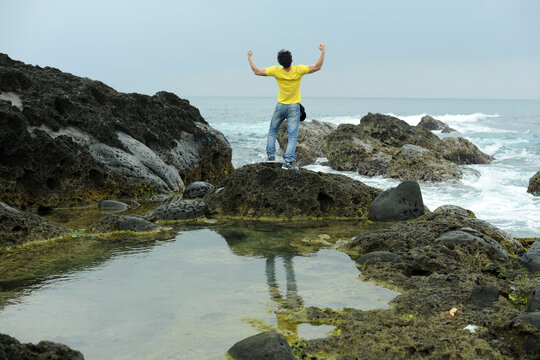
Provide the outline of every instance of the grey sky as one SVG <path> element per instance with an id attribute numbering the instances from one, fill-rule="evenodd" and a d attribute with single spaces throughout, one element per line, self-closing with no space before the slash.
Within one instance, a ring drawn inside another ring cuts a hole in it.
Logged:
<path id="1" fill-rule="evenodd" d="M 294 1 L 290 2 L 224 1 L 148 1 L 0 0 L 0 51 L 15 59 L 42 66 L 52 66 L 74 74 L 100 80 L 120 91 L 152 94 L 160 90 L 172 91 L 182 97 L 202 95 L 245 96 L 276 96 L 276 87 L 274 79 L 253 76 L 245 54 L 252 47 L 254 61 L 260 67 L 276 65 L 276 52 L 282 48 L 291 49 L 295 64 L 314 64 L 319 55 L 318 43 L 327 44 L 326 60 L 322 71 L 303 79 L 302 92 L 304 97 L 317 96 L 455 98 L 540 98 L 540 0 L 460 0 Z"/>

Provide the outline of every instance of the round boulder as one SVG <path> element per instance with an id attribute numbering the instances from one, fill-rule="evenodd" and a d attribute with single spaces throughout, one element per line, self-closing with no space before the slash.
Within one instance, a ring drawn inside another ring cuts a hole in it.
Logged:
<path id="1" fill-rule="evenodd" d="M 229 349 L 227 353 L 232 359 L 237 360 L 269 359 L 274 360 L 293 360 L 297 359 L 292 355 L 292 350 L 284 336 L 274 331 L 269 331 L 246 338 L 235 344 Z"/>
<path id="2" fill-rule="evenodd" d="M 399 221 L 406 220 L 418 217 L 424 214 L 424 206 L 421 191 L 418 183 L 411 181 L 405 181 L 394 188 L 386 190 L 377 196 L 369 208 L 369 219 L 376 221 Z"/>
<path id="3" fill-rule="evenodd" d="M 473 243 L 481 245 L 488 253 L 491 259 L 508 259 L 509 257 L 507 252 L 501 244 L 492 238 L 473 229 L 469 228 L 460 228 L 460 229 L 443 233 L 434 242 L 439 242 L 445 245 L 464 245 Z"/>
<path id="4" fill-rule="evenodd" d="M 152 221 L 161 220 L 183 220 L 192 219 L 204 216 L 207 208 L 207 206 L 205 202 L 201 200 L 184 200 L 174 199 L 174 200 L 155 209 L 149 217 Z"/>
<path id="5" fill-rule="evenodd" d="M 530 271 L 533 272 L 540 271 L 540 241 L 536 240 L 532 245 L 528 251 L 520 258 L 520 262 Z"/>

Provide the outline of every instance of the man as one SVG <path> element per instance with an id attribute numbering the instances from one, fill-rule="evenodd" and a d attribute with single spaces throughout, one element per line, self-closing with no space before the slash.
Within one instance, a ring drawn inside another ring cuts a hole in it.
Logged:
<path id="1" fill-rule="evenodd" d="M 275 161 L 275 143 L 277 134 L 280 126 L 285 119 L 287 119 L 288 143 L 284 157 L 283 169 L 289 169 L 298 170 L 298 167 L 293 164 L 295 157 L 295 153 L 298 134 L 298 128 L 300 120 L 300 103 L 301 99 L 300 88 L 300 83 L 303 75 L 313 73 L 321 69 L 324 61 L 325 51 L 325 45 L 320 43 L 319 48 L 321 52 L 320 57 L 314 65 L 300 65 L 292 66 L 292 56 L 290 51 L 284 50 L 279 51 L 277 58 L 278 62 L 281 66 L 275 66 L 259 69 L 252 60 L 253 49 L 248 51 L 248 58 L 251 68 L 255 75 L 264 76 L 273 76 L 279 85 L 278 102 L 271 120 L 267 138 L 267 143 L 266 150 L 269 161 Z"/>

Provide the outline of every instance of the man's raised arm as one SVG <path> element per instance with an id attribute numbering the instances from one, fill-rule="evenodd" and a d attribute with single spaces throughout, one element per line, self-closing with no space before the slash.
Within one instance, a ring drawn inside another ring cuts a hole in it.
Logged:
<path id="1" fill-rule="evenodd" d="M 265 68 L 260 69 L 256 66 L 251 57 L 253 53 L 253 50 L 248 50 L 248 58 L 251 68 L 253 71 L 255 75 L 264 76 L 266 76 L 266 72 Z"/>
<path id="2" fill-rule="evenodd" d="M 324 60 L 325 52 L 326 48 L 324 44 L 320 44 L 319 47 L 321 54 L 319 58 L 316 63 L 316 64 L 308 66 L 309 72 L 310 73 L 312 73 L 320 70 L 321 69 L 324 62 Z"/>

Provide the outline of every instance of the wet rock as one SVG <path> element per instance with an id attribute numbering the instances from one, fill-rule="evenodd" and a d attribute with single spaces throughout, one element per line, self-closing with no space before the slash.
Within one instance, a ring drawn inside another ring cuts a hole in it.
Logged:
<path id="1" fill-rule="evenodd" d="M 342 124 L 336 130 L 332 132 L 323 139 L 322 150 L 329 162 L 330 166 L 334 169 L 342 171 L 356 171 L 360 162 L 366 160 L 371 157 L 374 147 L 379 145 L 379 141 L 367 139 L 361 128 L 359 126 L 348 124 Z"/>
<path id="2" fill-rule="evenodd" d="M 443 158 L 456 164 L 462 165 L 471 164 L 489 164 L 495 159 L 493 156 L 483 153 L 478 147 L 466 139 L 458 137 L 448 137 L 441 140 L 436 149 Z"/>
<path id="3" fill-rule="evenodd" d="M 451 128 L 445 123 L 439 120 L 435 119 L 429 115 L 425 115 L 421 120 L 416 126 L 419 127 L 423 128 L 427 130 L 440 130 L 444 133 L 446 133 L 455 132 L 456 130 Z"/>
<path id="4" fill-rule="evenodd" d="M 386 190 L 377 196 L 369 208 L 369 219 L 376 221 L 400 221 L 415 218 L 424 214 L 424 206 L 421 191 L 418 183 L 411 181 L 405 181 L 394 188 Z"/>
<path id="5" fill-rule="evenodd" d="M 111 214 L 124 211 L 128 209 L 130 207 L 128 204 L 114 200 L 103 200 L 101 201 L 100 201 L 98 206 L 100 211 L 103 213 Z"/>
<path id="6" fill-rule="evenodd" d="M 211 184 L 207 182 L 199 181 L 198 182 L 194 182 L 188 185 L 185 190 L 183 194 L 183 198 L 186 199 L 202 198 L 203 197 L 209 193 L 214 190 L 214 185 Z"/>
<path id="7" fill-rule="evenodd" d="M 222 185 L 222 189 L 205 197 L 211 215 L 256 218 L 260 217 L 287 218 L 297 217 L 301 218 L 320 217 L 345 217 L 352 218 L 364 216 L 367 212 L 368 206 L 381 191 L 342 175 L 315 172 L 307 170 L 291 171 L 281 169 L 281 164 L 259 163 L 245 166 L 235 171 Z"/>
<path id="8" fill-rule="evenodd" d="M 201 200 L 189 200 L 173 199 L 173 200 L 157 208 L 150 214 L 149 219 L 153 221 L 162 220 L 183 220 L 192 219 L 204 216 L 207 208 L 207 206 L 205 202 Z"/>
<path id="9" fill-rule="evenodd" d="M 540 352 L 540 312 L 530 312 L 521 314 L 511 321 L 509 325 L 503 330 L 506 341 L 516 354 L 515 358 L 526 359 L 537 359 Z"/>
<path id="10" fill-rule="evenodd" d="M 362 265 L 369 261 L 373 259 L 376 259 L 383 262 L 392 262 L 398 259 L 399 255 L 386 251 L 376 251 L 365 254 L 355 261 L 358 265 Z"/>
<path id="11" fill-rule="evenodd" d="M 0 93 L 9 95 L 9 100 L 0 100 L 0 200 L 15 206 L 36 205 L 51 207 L 66 203 L 73 203 L 125 196 L 136 196 L 177 192 L 183 190 L 185 181 L 189 183 L 196 181 L 220 182 L 232 172 L 231 149 L 223 134 L 209 126 L 195 107 L 171 93 L 159 92 L 153 96 L 120 93 L 100 82 L 71 75 L 52 68 L 26 65 L 0 53 Z M 14 98 L 22 100 L 20 106 L 12 106 Z"/>
<path id="12" fill-rule="evenodd" d="M 362 175 L 369 176 L 373 176 L 384 175 L 388 170 L 390 166 L 392 160 L 392 156 L 387 154 L 381 153 L 377 153 L 359 162 L 358 167 L 358 173 Z"/>
<path id="13" fill-rule="evenodd" d="M 295 156 L 296 162 L 299 166 L 302 166 L 314 163 L 317 158 L 325 156 L 322 150 L 322 146 L 323 138 L 337 128 L 336 124 L 314 120 L 310 121 L 300 122 Z M 287 144 L 287 123 L 285 120 L 278 131 L 277 140 L 283 152 L 285 151 Z"/>
<path id="14" fill-rule="evenodd" d="M 445 181 L 462 178 L 463 172 L 456 166 L 461 164 L 488 163 L 494 158 L 483 153 L 466 139 L 456 138 L 439 139 L 436 135 L 421 127 L 410 126 L 405 121 L 386 115 L 370 113 L 362 118 L 359 125 L 343 124 L 324 138 L 322 149 L 332 169 L 353 171 L 358 170 L 360 174 L 371 176 L 378 175 L 406 180 Z"/>
<path id="15" fill-rule="evenodd" d="M 393 158 L 389 167 L 383 176 L 403 180 L 432 181 L 436 182 L 461 179 L 463 173 L 456 164 L 442 158 L 434 152 L 418 146 L 406 144 L 400 150 Z"/>
<path id="16" fill-rule="evenodd" d="M 247 338 L 233 345 L 228 351 L 228 355 L 235 360 L 250 360 L 257 359 L 280 360 L 292 360 L 296 359 L 292 354 L 292 350 L 284 336 L 274 331 L 268 331 Z"/>
<path id="17" fill-rule="evenodd" d="M 491 263 L 491 241 L 484 240 L 490 237 L 510 253 L 516 254 L 523 250 L 521 245 L 509 234 L 480 219 L 476 219 L 473 213 L 465 209 L 455 206 L 447 205 L 436 209 L 432 212 L 406 222 L 401 222 L 390 227 L 359 235 L 343 247 L 355 259 L 364 254 L 375 251 L 388 251 L 400 255 L 408 254 L 412 248 L 425 248 L 433 258 L 441 256 L 441 252 L 463 257 L 459 266 L 469 263 L 470 266 L 486 266 L 481 264 L 489 259 Z M 464 228 L 471 228 L 466 230 L 469 236 L 472 228 L 482 235 L 475 235 L 480 239 L 489 244 L 488 246 L 473 241 L 470 247 L 465 246 L 461 247 L 455 246 L 453 251 L 449 251 L 448 247 L 441 241 L 435 242 L 441 235 L 459 229 L 463 232 Z M 454 259 L 448 266 L 456 266 Z M 445 265 L 441 265 L 440 271 L 444 271 Z M 501 250 L 497 248 L 497 252 L 493 251 L 496 255 Z M 480 257 L 480 253 L 486 256 Z"/>
<path id="18" fill-rule="evenodd" d="M 537 172 L 537 173 L 530 178 L 528 187 L 527 192 L 528 192 L 536 196 L 540 196 L 540 171 Z"/>
<path id="19" fill-rule="evenodd" d="M 469 228 L 462 228 L 441 234 L 434 242 L 442 242 L 445 246 L 456 245 L 464 245 L 472 243 L 476 243 L 481 245 L 488 252 L 490 257 L 494 259 L 506 259 L 509 257 L 507 251 L 496 241 L 492 238 L 473 229 Z"/>
<path id="20" fill-rule="evenodd" d="M 482 308 L 487 308 L 492 307 L 493 303 L 498 299 L 499 293 L 500 291 L 498 287 L 493 285 L 487 285 L 483 286 L 479 286 L 475 287 L 472 291 L 471 298 L 472 303 L 476 306 Z"/>
<path id="21" fill-rule="evenodd" d="M 37 345 L 31 344 L 22 344 L 16 339 L 4 334 L 0 334 L 0 359 L 13 360 L 84 360 L 84 356 L 79 351 L 73 350 L 64 345 L 48 341 L 40 341 Z"/>
<path id="22" fill-rule="evenodd" d="M 11 246 L 18 245 L 28 241 L 41 240 L 47 239 L 64 235 L 70 232 L 68 229 L 56 223 L 47 220 L 35 214 L 18 210 L 0 202 L 0 247 Z"/>
<path id="23" fill-rule="evenodd" d="M 536 240 L 532 245 L 528 251 L 520 258 L 520 262 L 531 272 L 540 271 L 540 241 Z"/>
<path id="24" fill-rule="evenodd" d="M 529 312 L 535 312 L 540 311 L 540 285 L 535 288 L 535 289 L 532 297 L 529 303 L 529 306 L 527 310 Z"/>
<path id="25" fill-rule="evenodd" d="M 160 226 L 142 218 L 134 216 L 108 216 L 103 218 L 102 218 L 94 225 L 93 230 L 95 232 L 123 231 L 134 231 L 136 232 L 151 231 L 160 229 Z"/>

